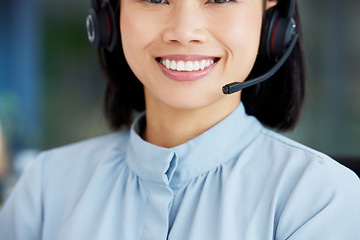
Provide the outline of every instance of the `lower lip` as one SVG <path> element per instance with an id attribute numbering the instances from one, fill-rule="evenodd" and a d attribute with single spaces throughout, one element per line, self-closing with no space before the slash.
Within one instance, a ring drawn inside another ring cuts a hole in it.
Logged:
<path id="1" fill-rule="evenodd" d="M 178 81 L 195 81 L 204 77 L 210 73 L 214 68 L 218 62 L 218 61 L 213 64 L 209 66 L 202 70 L 194 71 L 180 71 L 172 70 L 167 68 L 163 65 L 161 63 L 157 62 L 160 67 L 160 68 L 164 75 L 173 80 Z"/>

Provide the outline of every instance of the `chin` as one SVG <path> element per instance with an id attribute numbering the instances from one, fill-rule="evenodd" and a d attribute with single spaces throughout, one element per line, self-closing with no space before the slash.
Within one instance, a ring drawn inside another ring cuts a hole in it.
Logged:
<path id="1" fill-rule="evenodd" d="M 179 93 L 179 92 L 172 94 L 171 93 L 164 97 L 162 102 L 169 106 L 173 108 L 180 109 L 189 109 L 187 110 L 203 108 L 221 101 L 222 99 L 226 97 L 226 96 L 222 94 L 220 90 L 219 89 L 218 93 L 212 93 L 198 92 L 193 92 Z"/>

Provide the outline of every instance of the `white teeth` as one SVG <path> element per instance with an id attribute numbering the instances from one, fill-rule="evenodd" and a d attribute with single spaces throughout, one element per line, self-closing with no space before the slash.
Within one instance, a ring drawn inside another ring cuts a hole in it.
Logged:
<path id="1" fill-rule="evenodd" d="M 167 63 L 162 65 L 166 66 L 166 68 L 170 68 L 171 65 L 170 60 L 166 59 L 165 63 Z"/>
<path id="2" fill-rule="evenodd" d="M 188 61 L 185 63 L 185 71 L 193 71 L 194 70 L 193 63 L 194 62 Z"/>
<path id="3" fill-rule="evenodd" d="M 211 60 L 209 59 L 206 60 L 204 59 L 200 61 L 185 61 L 187 62 L 182 61 L 178 61 L 166 59 L 161 59 L 161 64 L 167 68 L 170 69 L 178 71 L 194 71 L 203 70 L 213 64 L 214 64 L 214 60 L 212 58 Z"/>
<path id="4" fill-rule="evenodd" d="M 205 60 L 201 60 L 200 65 L 200 69 L 203 70 L 206 66 L 207 61 Z"/>
<path id="5" fill-rule="evenodd" d="M 198 71 L 200 68 L 200 66 L 199 61 L 195 61 L 193 65 L 193 69 L 194 71 Z"/>
<path id="6" fill-rule="evenodd" d="M 171 62 L 170 69 L 175 70 L 177 70 L 177 65 L 176 61 L 172 60 Z"/>
<path id="7" fill-rule="evenodd" d="M 184 71 L 185 69 L 185 63 L 182 61 L 178 61 L 177 65 L 177 69 L 175 70 L 180 71 Z"/>

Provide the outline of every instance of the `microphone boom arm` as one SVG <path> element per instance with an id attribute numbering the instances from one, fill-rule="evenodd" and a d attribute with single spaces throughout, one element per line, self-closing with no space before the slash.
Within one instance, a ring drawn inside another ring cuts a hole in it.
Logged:
<path id="1" fill-rule="evenodd" d="M 267 72 L 259 77 L 243 82 L 234 82 L 223 86 L 222 90 L 224 94 L 231 94 L 239 91 L 243 89 L 254 85 L 262 82 L 268 79 L 276 73 L 285 62 L 288 58 L 294 49 L 298 39 L 299 38 L 297 34 L 294 37 L 285 53 L 271 69 Z"/>

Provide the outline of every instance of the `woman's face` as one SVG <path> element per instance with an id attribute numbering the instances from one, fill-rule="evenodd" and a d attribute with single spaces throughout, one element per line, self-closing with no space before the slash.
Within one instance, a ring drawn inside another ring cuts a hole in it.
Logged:
<path id="1" fill-rule="evenodd" d="M 216 103 L 235 101 L 239 101 L 240 97 L 239 93 L 227 97 L 222 92 L 222 86 L 235 81 L 244 81 L 252 69 L 257 55 L 260 38 L 263 8 L 263 0 L 125 0 L 121 0 L 120 26 L 124 53 L 130 67 L 144 86 L 147 99 L 151 98 L 175 108 L 188 109 L 203 107 Z"/>

